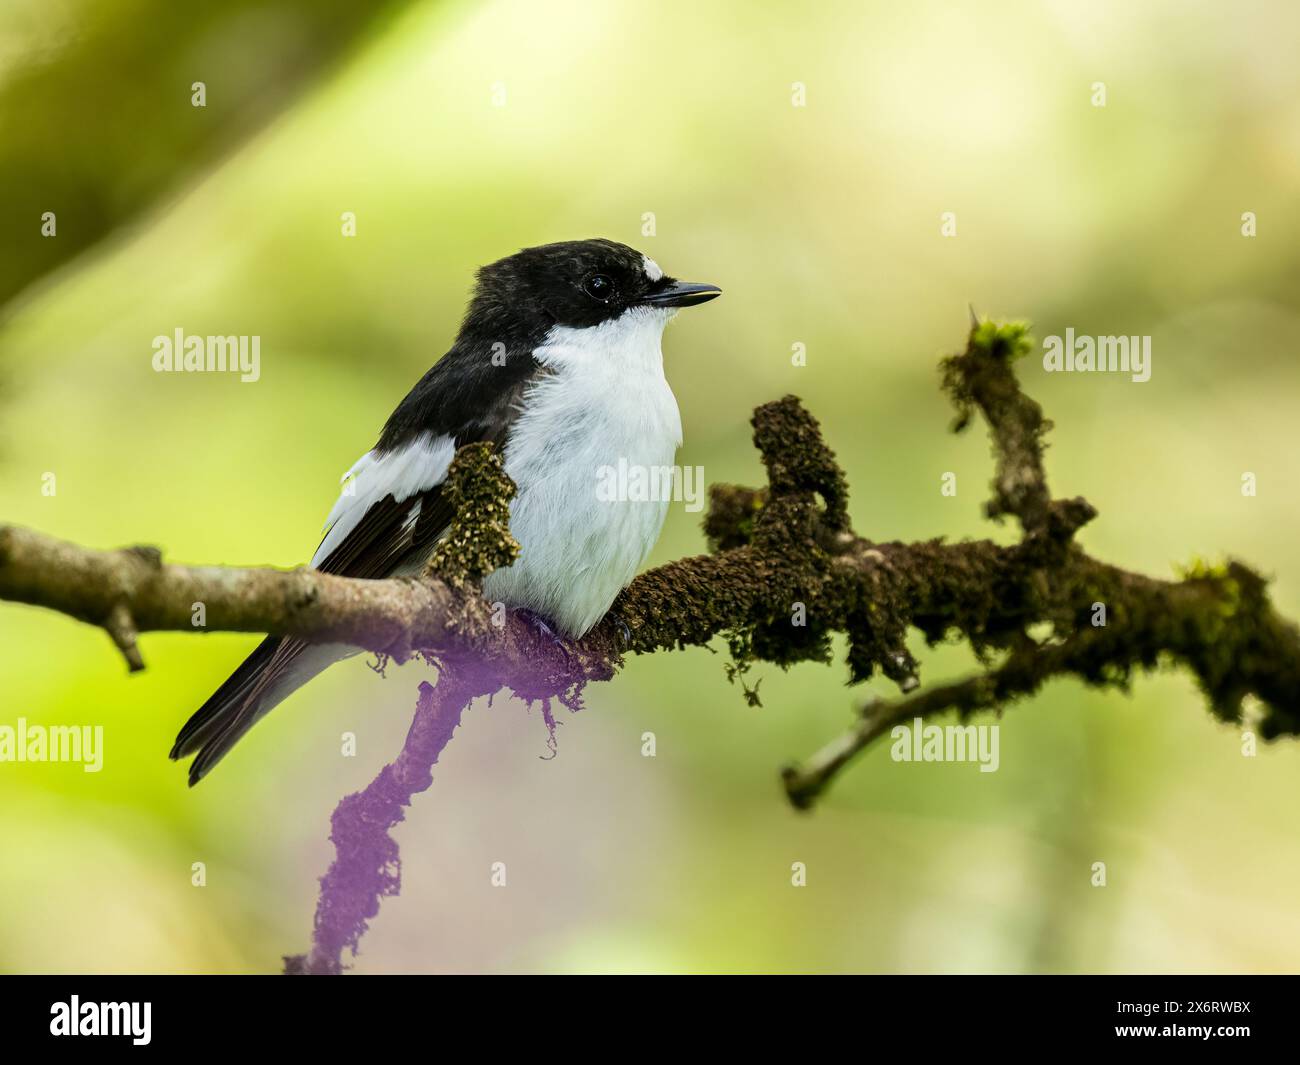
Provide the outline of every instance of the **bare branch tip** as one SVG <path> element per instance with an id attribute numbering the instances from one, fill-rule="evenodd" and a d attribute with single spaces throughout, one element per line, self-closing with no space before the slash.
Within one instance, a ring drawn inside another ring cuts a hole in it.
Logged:
<path id="1" fill-rule="evenodd" d="M 128 609 L 125 604 L 118 602 L 110 611 L 103 626 L 124 658 L 130 672 L 140 672 L 146 667 L 137 643 L 138 635 L 134 622 Z"/>

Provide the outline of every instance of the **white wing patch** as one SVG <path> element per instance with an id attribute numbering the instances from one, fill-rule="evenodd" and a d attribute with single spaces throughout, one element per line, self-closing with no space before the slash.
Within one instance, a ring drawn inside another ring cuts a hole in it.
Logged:
<path id="1" fill-rule="evenodd" d="M 456 450 L 452 438 L 423 433 L 403 448 L 381 455 L 372 450 L 361 457 L 341 479 L 344 486 L 325 523 L 326 536 L 310 562 L 316 567 L 336 549 L 357 526 L 371 506 L 391 494 L 399 502 L 442 483 Z"/>

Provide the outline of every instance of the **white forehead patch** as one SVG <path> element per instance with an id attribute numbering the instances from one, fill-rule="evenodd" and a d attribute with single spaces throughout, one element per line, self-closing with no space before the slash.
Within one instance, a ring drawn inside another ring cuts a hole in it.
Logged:
<path id="1" fill-rule="evenodd" d="M 650 281 L 656 282 L 662 279 L 664 275 L 662 270 L 655 261 L 643 255 L 643 264 L 645 272 Z"/>

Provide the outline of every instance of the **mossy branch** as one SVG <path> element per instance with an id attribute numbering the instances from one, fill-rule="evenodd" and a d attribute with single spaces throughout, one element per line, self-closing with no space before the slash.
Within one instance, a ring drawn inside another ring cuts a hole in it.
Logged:
<path id="1" fill-rule="evenodd" d="M 549 647 L 522 618 L 494 613 L 477 593 L 483 574 L 512 560 L 517 549 L 505 523 L 512 486 L 489 447 L 462 448 L 450 476 L 457 517 L 429 572 L 419 579 L 361 581 L 300 570 L 197 568 L 165 564 L 156 549 L 89 550 L 16 527 L 0 527 L 0 597 L 51 608 L 108 630 L 133 667 L 141 664 L 135 634 L 160 629 L 194 631 L 193 604 L 205 603 L 207 628 L 298 636 L 311 641 L 348 642 L 401 660 L 416 652 L 475 665 L 476 687 L 574 704 L 584 684 L 613 677 L 626 651 L 645 653 L 699 645 L 726 635 L 741 673 L 753 662 L 830 661 L 832 634 L 847 633 L 849 680 L 855 684 L 880 673 L 896 683 L 905 697 L 894 703 L 871 702 L 854 730 L 784 778 L 792 802 L 806 808 L 839 770 L 892 720 L 956 710 L 965 715 L 1032 694 L 1050 678 L 1069 674 L 1094 686 L 1127 689 L 1135 673 L 1173 662 L 1193 673 L 1217 718 L 1239 723 L 1246 695 L 1256 695 L 1264 704 L 1256 725 L 1265 739 L 1300 732 L 1300 630 L 1273 610 L 1262 575 L 1238 561 L 1160 581 L 1091 558 L 1074 541 L 1074 533 L 1097 514 L 1084 499 L 1052 499 L 1043 464 L 1043 437 L 1051 425 L 1017 383 L 1014 360 L 1029 347 L 1025 326 L 981 322 L 972 329 L 965 350 L 942 363 L 943 385 L 956 406 L 959 432 L 979 413 L 989 425 L 995 462 L 990 517 L 1016 516 L 1024 532 L 1017 544 L 871 541 L 849 528 L 846 478 L 814 420 L 794 396 L 762 406 L 753 415 L 754 440 L 767 471 L 767 487 L 713 486 L 705 528 L 710 551 L 649 570 L 622 592 L 609 618 L 581 641 Z M 920 669 L 905 643 L 914 628 L 931 644 L 956 638 L 967 641 L 987 668 L 968 680 L 917 692 Z M 1105 607 L 1105 625 L 1095 625 L 1098 604 Z"/>

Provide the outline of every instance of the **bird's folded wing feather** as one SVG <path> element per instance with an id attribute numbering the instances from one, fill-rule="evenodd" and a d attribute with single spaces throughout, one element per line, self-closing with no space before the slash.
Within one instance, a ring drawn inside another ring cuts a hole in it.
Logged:
<path id="1" fill-rule="evenodd" d="M 503 366 L 483 358 L 477 348 L 453 349 L 426 374 L 391 416 L 375 449 L 364 455 L 344 477 L 344 487 L 327 520 L 325 535 L 310 565 L 325 573 L 378 580 L 398 572 L 418 572 L 453 518 L 441 490 L 457 446 L 486 440 L 503 449 L 520 410 L 522 394 L 542 370 L 530 356 L 531 348 L 515 344 Z M 308 645 L 292 637 L 268 637 L 183 727 L 171 752 L 174 759 L 198 751 L 190 770 L 191 785 L 202 777 L 263 714 L 293 689 L 295 672 L 308 679 L 321 668 L 301 658 Z"/>
<path id="2" fill-rule="evenodd" d="M 443 499 L 441 490 L 455 447 L 449 437 L 432 438 L 417 439 L 405 449 L 379 457 L 370 451 L 346 476 L 344 490 L 331 515 L 324 538 L 312 561 L 312 567 L 322 572 L 365 579 L 383 579 L 404 566 L 421 565 L 451 522 L 451 509 Z M 300 655 L 307 645 L 296 638 L 281 641 L 253 689 L 250 703 Z"/>
<path id="3" fill-rule="evenodd" d="M 403 448 L 380 455 L 369 451 L 345 476 L 343 490 L 327 521 L 325 536 L 312 561 L 312 567 L 328 574 L 381 580 L 403 566 L 419 567 L 450 523 L 451 509 L 442 498 L 441 488 L 455 448 L 449 437 L 432 438 L 426 433 Z M 294 637 L 269 638 L 187 723 L 178 738 L 173 758 L 203 747 L 199 776 L 259 717 L 261 696 L 289 672 L 309 645 Z"/>

